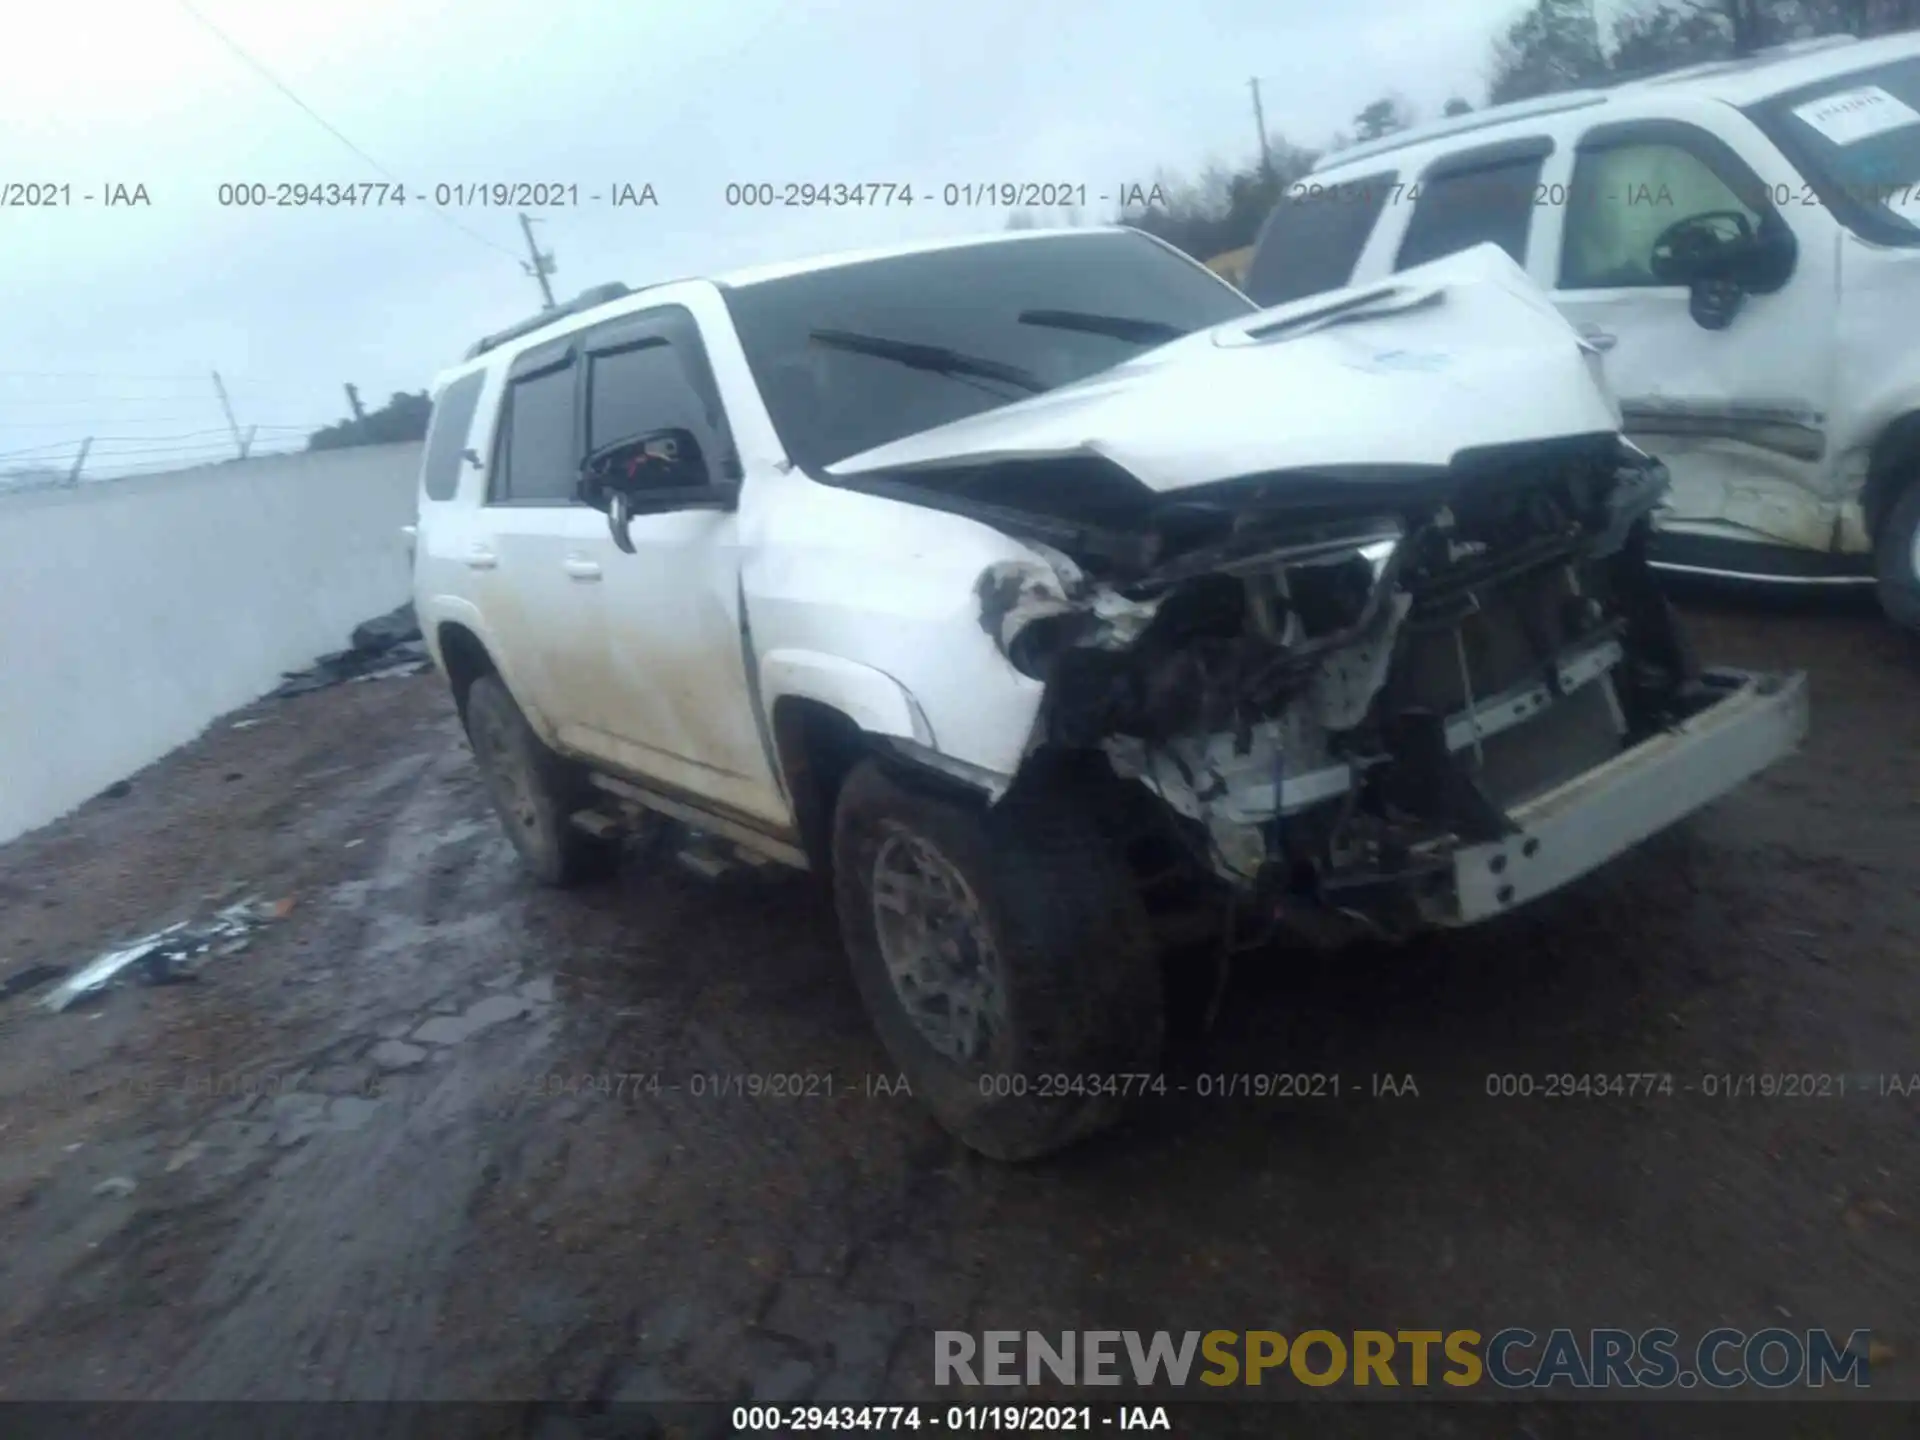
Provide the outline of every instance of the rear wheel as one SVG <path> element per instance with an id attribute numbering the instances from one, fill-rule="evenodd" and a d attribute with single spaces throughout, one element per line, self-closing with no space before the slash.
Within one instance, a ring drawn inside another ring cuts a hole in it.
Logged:
<path id="1" fill-rule="evenodd" d="M 488 675 L 474 680 L 466 701 L 466 727 L 490 799 L 522 861 L 540 882 L 560 888 L 603 877 L 613 871 L 619 858 L 619 840 L 592 836 L 572 824 L 570 817 L 592 799 L 584 773 L 549 749 L 536 735 L 498 676 Z"/>
<path id="2" fill-rule="evenodd" d="M 1155 946 L 1128 873 L 1066 786 L 1024 784 L 986 812 L 903 784 L 870 759 L 855 767 L 839 792 L 833 854 L 836 901 L 856 983 L 881 1039 L 914 1090 L 943 1126 L 971 1147 L 995 1159 L 1024 1160 L 1059 1149 L 1111 1123 L 1159 1064 L 1163 1032 L 1162 993 Z"/>
<path id="3" fill-rule="evenodd" d="M 1883 609 L 1897 624 L 1920 631 L 1920 478 L 1910 482 L 1881 523 L 1875 545 L 1874 557 L 1878 599 Z"/>

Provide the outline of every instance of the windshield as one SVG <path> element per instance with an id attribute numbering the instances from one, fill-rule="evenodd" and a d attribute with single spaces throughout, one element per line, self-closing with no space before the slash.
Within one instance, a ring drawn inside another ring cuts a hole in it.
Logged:
<path id="1" fill-rule="evenodd" d="M 1798 167 L 1816 195 L 1854 232 L 1883 243 L 1920 245 L 1920 56 L 1824 80 L 1749 107 L 1747 112 Z"/>
<path id="2" fill-rule="evenodd" d="M 1139 233 L 1110 231 L 965 246 L 813 271 L 730 289 L 726 297 L 750 365 L 787 453 L 800 466 L 815 470 L 879 445 L 1090 376 L 1175 336 L 1252 313 L 1254 305 L 1203 267 Z"/>

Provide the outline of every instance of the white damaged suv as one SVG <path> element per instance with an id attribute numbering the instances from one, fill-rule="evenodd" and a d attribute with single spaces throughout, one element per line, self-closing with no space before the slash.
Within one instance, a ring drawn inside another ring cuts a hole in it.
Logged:
<path id="1" fill-rule="evenodd" d="M 1164 1030 L 1161 962 L 1169 936 L 1290 936 L 1319 943 L 1474 923 L 1524 906 L 1695 810 L 1795 748 L 1807 725 L 1804 677 L 1700 668 L 1644 558 L 1665 470 L 1624 440 L 1595 355 L 1503 252 L 1487 245 L 1374 285 L 1262 311 L 1205 269 L 1143 233 L 1105 229 L 1021 233 L 895 248 L 638 289 L 610 287 L 484 341 L 437 382 L 419 501 L 415 604 L 509 836 L 539 878 L 561 884 L 608 870 L 625 836 L 664 817 L 761 856 L 830 876 L 855 981 L 885 1046 L 941 1123 L 987 1155 L 1038 1156 L 1100 1127 L 1156 1076 Z"/>

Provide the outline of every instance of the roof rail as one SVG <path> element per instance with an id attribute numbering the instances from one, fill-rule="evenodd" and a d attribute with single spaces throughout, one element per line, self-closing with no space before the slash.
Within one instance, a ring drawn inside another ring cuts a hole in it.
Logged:
<path id="1" fill-rule="evenodd" d="M 1607 91 L 1598 88 L 1558 93 L 1506 104 L 1426 123 L 1329 153 L 1316 162 L 1314 170 L 1319 171 L 1452 135 L 1495 126 L 1515 120 L 1564 112 L 1602 103 L 1607 97 Z"/>
<path id="2" fill-rule="evenodd" d="M 475 358 L 492 350 L 503 344 L 543 328 L 563 318 L 624 297 L 635 292 L 622 282 L 613 281 L 584 290 L 572 300 L 481 338 L 466 353 L 465 359 Z"/>

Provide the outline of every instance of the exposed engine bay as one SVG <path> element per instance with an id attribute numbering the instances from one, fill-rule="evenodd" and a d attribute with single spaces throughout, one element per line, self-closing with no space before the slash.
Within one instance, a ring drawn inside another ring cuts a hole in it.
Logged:
<path id="1" fill-rule="evenodd" d="M 1046 683 L 1038 744 L 1103 752 L 1114 770 L 1160 797 L 1206 870 L 1238 891 L 1269 895 L 1278 909 L 1306 901 L 1389 932 L 1431 921 L 1418 880 L 1445 872 L 1451 849 L 1512 833 L 1507 809 L 1566 782 L 1700 708 L 1696 669 L 1643 557 L 1652 512 L 1667 484 L 1663 467 L 1611 433 L 1463 453 L 1450 467 L 1315 487 L 1308 476 L 1236 481 L 1185 492 L 1131 518 L 1121 544 L 1026 539 L 1038 559 L 995 566 L 980 582 L 981 621 L 1017 669 Z"/>

